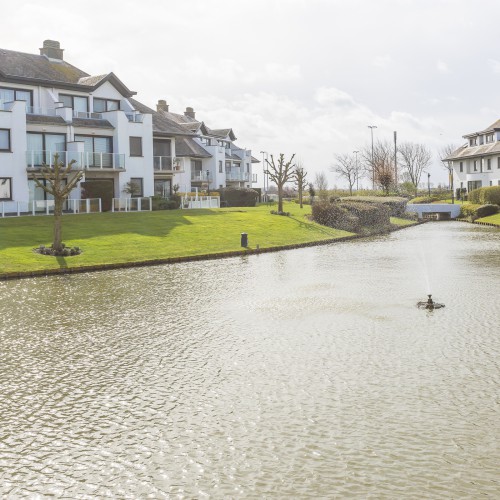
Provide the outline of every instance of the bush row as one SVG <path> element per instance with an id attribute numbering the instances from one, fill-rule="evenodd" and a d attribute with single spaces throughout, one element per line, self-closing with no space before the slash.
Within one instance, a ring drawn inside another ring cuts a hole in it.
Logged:
<path id="1" fill-rule="evenodd" d="M 482 205 L 491 204 L 500 205 L 500 186 L 490 186 L 476 189 L 469 192 L 468 197 L 468 201 L 474 204 L 478 204 Z"/>
<path id="2" fill-rule="evenodd" d="M 256 190 L 247 188 L 224 188 L 219 190 L 220 195 L 221 199 L 221 203 L 224 202 L 227 206 L 234 207 L 255 207 L 259 194 Z"/>
<path id="3" fill-rule="evenodd" d="M 473 221 L 473 220 L 495 214 L 499 212 L 500 208 L 498 205 L 488 204 L 482 205 L 470 203 L 461 207 L 461 217 L 466 218 Z"/>

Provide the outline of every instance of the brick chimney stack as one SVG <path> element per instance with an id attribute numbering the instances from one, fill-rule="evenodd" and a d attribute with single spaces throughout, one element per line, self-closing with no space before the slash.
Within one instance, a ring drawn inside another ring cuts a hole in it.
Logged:
<path id="1" fill-rule="evenodd" d="M 185 116 L 193 119 L 194 121 L 195 119 L 195 113 L 193 108 L 191 107 L 186 107 L 186 109 L 184 113 Z"/>
<path id="2" fill-rule="evenodd" d="M 49 58 L 54 59 L 63 60 L 63 52 L 64 50 L 60 48 L 60 42 L 52 40 L 45 40 L 43 43 L 43 47 L 39 49 L 40 51 L 40 55 L 44 55 Z"/>
<path id="3" fill-rule="evenodd" d="M 157 107 L 156 105 L 157 109 L 158 112 L 163 111 L 168 112 L 169 110 L 169 106 L 166 101 L 167 100 L 158 100 Z"/>

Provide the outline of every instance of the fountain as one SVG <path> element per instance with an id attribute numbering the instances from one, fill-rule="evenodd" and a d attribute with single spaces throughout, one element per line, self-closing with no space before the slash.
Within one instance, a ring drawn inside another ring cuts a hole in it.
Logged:
<path id="1" fill-rule="evenodd" d="M 431 310 L 437 309 L 445 307 L 445 305 L 443 304 L 434 302 L 431 294 L 428 294 L 428 299 L 425 301 L 420 301 L 417 303 L 417 307 L 424 309 Z"/>

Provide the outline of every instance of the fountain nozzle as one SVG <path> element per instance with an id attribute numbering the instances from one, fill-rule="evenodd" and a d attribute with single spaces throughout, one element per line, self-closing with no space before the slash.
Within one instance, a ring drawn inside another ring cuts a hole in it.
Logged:
<path id="1" fill-rule="evenodd" d="M 444 307 L 444 305 L 445 304 L 435 303 L 432 298 L 432 294 L 428 294 L 428 298 L 427 301 L 421 301 L 417 303 L 417 307 L 430 310 L 438 309 Z"/>

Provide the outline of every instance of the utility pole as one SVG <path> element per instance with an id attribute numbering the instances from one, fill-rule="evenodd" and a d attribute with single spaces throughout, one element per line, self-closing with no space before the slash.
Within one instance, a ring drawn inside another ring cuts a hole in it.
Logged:
<path id="1" fill-rule="evenodd" d="M 395 172 L 394 170 L 395 175 L 394 180 L 395 180 L 395 184 L 396 192 L 398 191 L 398 178 L 397 159 L 397 131 L 394 131 L 394 164 Z"/>
<path id="2" fill-rule="evenodd" d="M 372 173 L 372 189 L 374 192 L 375 188 L 375 175 L 374 156 L 374 152 L 373 133 L 373 129 L 378 127 L 376 126 L 368 126 L 369 129 L 370 127 L 371 133 L 371 153 Z"/>
<path id="3" fill-rule="evenodd" d="M 359 151 L 357 150 L 352 152 L 356 155 L 355 156 L 356 180 L 356 191 L 359 191 L 359 178 L 358 159 L 358 155 Z"/>
<path id="4" fill-rule="evenodd" d="M 267 178 L 266 172 L 267 170 L 265 160 L 265 155 L 267 158 L 268 153 L 264 151 L 259 151 L 262 155 L 263 171 L 263 201 L 266 202 L 267 200 L 266 181 L 266 176 Z"/>

